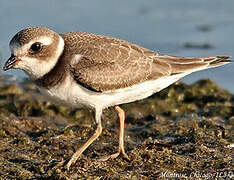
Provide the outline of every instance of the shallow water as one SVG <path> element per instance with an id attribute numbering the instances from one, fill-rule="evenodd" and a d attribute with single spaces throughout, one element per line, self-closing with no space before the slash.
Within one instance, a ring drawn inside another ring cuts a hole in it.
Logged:
<path id="1" fill-rule="evenodd" d="M 83 31 L 113 36 L 130 41 L 156 51 L 173 55 L 186 56 L 196 56 L 227 55 L 234 56 L 234 38 L 233 34 L 234 26 L 234 1 L 228 0 L 225 1 L 215 0 L 210 1 L 206 0 L 182 0 L 178 1 L 170 0 L 162 0 L 156 1 L 152 0 L 146 1 L 137 0 L 131 1 L 126 1 L 122 0 L 116 1 L 110 1 L 106 0 L 98 1 L 93 1 L 89 0 L 83 1 L 72 0 L 68 1 L 56 0 L 45 0 L 37 1 L 23 0 L 19 1 L 15 0 L 10 1 L 4 0 L 0 2 L 0 25 L 1 29 L 0 44 L 0 53 L 1 63 L 2 65 L 10 54 L 8 46 L 8 42 L 15 33 L 24 28 L 30 26 L 44 26 L 52 29 L 59 33 L 70 31 Z M 196 73 L 185 78 L 184 81 L 190 83 L 200 79 L 210 78 L 216 82 L 222 87 L 234 93 L 233 67 L 234 69 L 234 63 L 217 68 Z M 14 70 L 7 72 L 19 76 L 25 76 L 21 71 Z"/>

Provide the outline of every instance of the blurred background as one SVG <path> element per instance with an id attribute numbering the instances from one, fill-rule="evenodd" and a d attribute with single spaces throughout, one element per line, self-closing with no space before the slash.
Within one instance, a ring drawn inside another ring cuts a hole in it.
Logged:
<path id="1" fill-rule="evenodd" d="M 179 56 L 200 56 L 229 55 L 234 57 L 234 38 L 233 34 L 234 30 L 234 0 L 228 0 L 223 1 L 217 0 L 165 0 L 149 0 L 145 1 L 139 0 L 122 0 L 114 1 L 106 0 L 98 1 L 88 0 L 84 1 L 78 0 L 71 0 L 67 1 L 61 0 L 42 0 L 38 1 L 26 0 L 0 0 L 0 64 L 2 65 L 10 55 L 8 44 L 11 38 L 20 30 L 31 26 L 40 26 L 47 27 L 59 33 L 73 31 L 78 31 L 89 32 L 111 36 L 129 41 L 161 53 Z M 217 83 L 223 88 L 227 89 L 234 93 L 234 63 L 220 67 L 195 73 L 183 79 L 183 81 L 190 84 L 200 79 L 205 79 L 209 78 Z M 3 74 L 12 74 L 18 77 L 26 77 L 23 72 L 15 69 Z"/>

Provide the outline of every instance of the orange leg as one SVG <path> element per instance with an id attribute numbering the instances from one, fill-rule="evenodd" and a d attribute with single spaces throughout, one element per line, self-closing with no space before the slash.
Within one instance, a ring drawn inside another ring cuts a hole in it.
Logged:
<path id="1" fill-rule="evenodd" d="M 75 152 L 67 164 L 66 167 L 68 169 L 70 168 L 71 164 L 75 163 L 76 161 L 87 147 L 94 141 L 98 138 L 102 131 L 101 120 L 99 120 L 97 128 L 95 132 L 91 138 L 81 147 Z"/>
<path id="2" fill-rule="evenodd" d="M 116 158 L 117 157 L 121 154 L 126 158 L 129 159 L 125 152 L 124 147 L 124 129 L 125 115 L 124 110 L 122 110 L 119 106 L 115 106 L 115 110 L 117 111 L 120 124 L 119 137 L 119 148 L 118 152 L 105 157 L 100 160 L 105 161 L 111 158 L 112 159 Z"/>

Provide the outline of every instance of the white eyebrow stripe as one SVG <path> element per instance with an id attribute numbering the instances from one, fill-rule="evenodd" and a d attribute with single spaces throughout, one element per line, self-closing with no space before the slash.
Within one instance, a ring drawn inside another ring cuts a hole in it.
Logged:
<path id="1" fill-rule="evenodd" d="M 44 45 L 50 45 L 52 42 L 52 38 L 51 37 L 43 36 L 35 39 L 34 39 L 28 43 L 28 44 L 32 45 L 33 43 L 38 42 L 42 43 Z"/>

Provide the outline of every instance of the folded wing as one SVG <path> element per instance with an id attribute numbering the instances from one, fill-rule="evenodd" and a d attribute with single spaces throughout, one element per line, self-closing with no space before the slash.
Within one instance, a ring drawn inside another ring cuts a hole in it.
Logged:
<path id="1" fill-rule="evenodd" d="M 146 81 L 155 80 L 161 77 L 187 72 L 192 72 L 200 70 L 225 64 L 229 62 L 229 56 L 219 56 L 196 58 L 187 58 L 174 56 L 170 56 L 156 53 L 147 49 L 125 41 L 109 37 L 86 33 L 73 33 L 74 38 L 78 38 L 80 39 L 73 42 L 80 42 L 80 44 L 71 44 L 69 48 L 74 48 L 73 53 L 71 56 L 70 70 L 76 81 L 80 84 L 91 90 L 99 92 L 105 91 L 109 91 L 127 87 Z M 66 34 L 62 36 L 66 40 Z"/>

